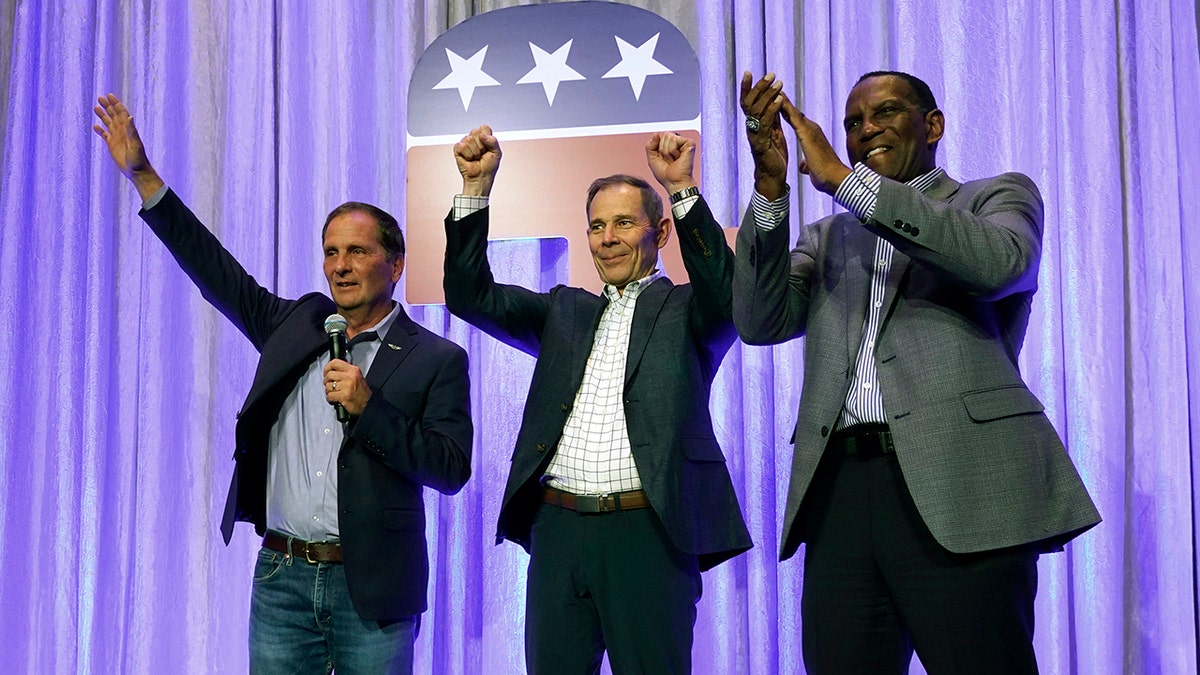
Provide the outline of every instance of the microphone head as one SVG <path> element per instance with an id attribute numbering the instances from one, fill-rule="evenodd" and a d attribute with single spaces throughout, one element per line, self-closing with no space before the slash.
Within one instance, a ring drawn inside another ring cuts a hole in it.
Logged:
<path id="1" fill-rule="evenodd" d="M 324 324 L 324 330 L 328 336 L 336 333 L 340 333 L 344 334 L 347 330 L 348 326 L 347 320 L 339 314 L 332 314 L 325 319 Z"/>

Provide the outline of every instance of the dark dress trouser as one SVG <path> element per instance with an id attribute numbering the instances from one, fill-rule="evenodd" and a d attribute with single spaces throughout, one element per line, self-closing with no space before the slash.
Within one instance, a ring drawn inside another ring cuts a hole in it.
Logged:
<path id="1" fill-rule="evenodd" d="M 702 583 L 696 556 L 682 553 L 672 545 L 656 514 L 648 508 L 599 514 L 582 514 L 554 505 L 542 503 L 532 525 L 526 608 L 526 662 L 530 674 L 598 673 L 606 648 L 613 673 L 690 673 L 692 635 Z"/>

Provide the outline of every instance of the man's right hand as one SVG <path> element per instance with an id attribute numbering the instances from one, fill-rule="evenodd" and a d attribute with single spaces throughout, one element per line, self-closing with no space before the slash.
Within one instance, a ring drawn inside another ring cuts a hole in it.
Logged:
<path id="1" fill-rule="evenodd" d="M 454 145 L 453 151 L 459 171 L 463 178 L 463 189 L 461 194 L 469 196 L 489 196 L 499 166 L 502 153 L 498 140 L 492 135 L 491 127 L 484 125 L 473 130 Z"/>
<path id="2" fill-rule="evenodd" d="M 138 133 L 132 116 L 118 97 L 111 93 L 106 96 L 100 96 L 94 111 L 101 124 L 94 125 L 94 131 L 105 141 L 117 167 L 134 185 L 143 201 L 155 194 L 164 184 L 149 162 L 142 142 Z"/>
<path id="3" fill-rule="evenodd" d="M 758 120 L 759 128 L 753 132 L 747 126 L 747 135 L 755 168 L 755 190 L 769 200 L 777 199 L 785 193 L 788 158 L 788 150 L 780 122 L 780 109 L 788 99 L 782 91 L 782 82 L 776 79 L 774 73 L 769 73 L 752 85 L 752 74 L 747 70 L 743 75 L 740 88 L 740 101 L 742 110 L 746 117 Z"/>

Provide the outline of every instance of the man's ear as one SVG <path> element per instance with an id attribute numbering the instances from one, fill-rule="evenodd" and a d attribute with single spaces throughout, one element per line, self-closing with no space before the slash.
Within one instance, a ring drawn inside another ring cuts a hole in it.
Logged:
<path id="1" fill-rule="evenodd" d="M 925 113 L 925 119 L 927 126 L 927 145 L 934 145 L 940 140 L 944 132 L 944 115 L 940 109 L 935 109 Z"/>
<path id="2" fill-rule="evenodd" d="M 656 239 L 656 244 L 659 249 L 663 248 L 669 239 L 671 227 L 672 227 L 672 219 L 664 217 L 660 222 Z"/>
<path id="3" fill-rule="evenodd" d="M 393 269 L 391 279 L 393 284 L 397 283 L 402 274 L 405 264 L 405 257 L 401 255 L 398 255 L 393 262 Z"/>

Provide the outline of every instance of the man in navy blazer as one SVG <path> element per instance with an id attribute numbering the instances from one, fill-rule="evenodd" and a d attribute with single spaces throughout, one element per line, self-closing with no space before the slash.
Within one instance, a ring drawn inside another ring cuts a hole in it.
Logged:
<path id="1" fill-rule="evenodd" d="M 748 344 L 774 344 L 805 335 L 804 374 L 781 551 L 785 559 L 806 542 L 802 618 L 804 660 L 809 673 L 906 673 L 914 648 L 929 673 L 1030 673 L 1038 670 L 1032 645 L 1038 554 L 1056 549 L 1100 519 L 1044 408 L 1022 380 L 1017 363 L 1037 285 L 1043 223 L 1042 199 L 1031 179 L 1015 173 L 959 184 L 937 166 L 934 153 L 946 127 L 929 86 L 906 72 L 873 72 L 862 76 L 847 98 L 844 121 L 849 167 L 840 161 L 820 127 L 794 107 L 771 75 L 752 86 L 749 72 L 742 79 L 742 102 L 756 173 L 755 195 L 739 232 L 734 294 L 735 324 Z M 795 247 L 789 252 L 787 153 L 780 112 L 796 132 L 803 158 L 799 169 L 848 211 L 802 227 Z"/>
<path id="2" fill-rule="evenodd" d="M 511 539 L 530 552 L 526 609 L 526 661 L 530 673 L 597 673 L 606 648 L 614 672 L 689 673 L 692 636 L 703 571 L 752 546 L 707 408 L 711 384 L 722 359 L 735 338 L 731 317 L 732 254 L 692 178 L 695 143 L 675 134 L 654 134 L 646 146 L 650 171 L 670 195 L 689 283 L 675 286 L 657 270 L 658 253 L 672 230 L 656 191 L 638 177 L 619 175 L 596 180 L 588 191 L 586 233 L 605 295 L 561 285 L 543 293 L 494 282 L 486 254 L 490 192 L 501 158 L 500 145 L 486 125 L 470 132 L 453 150 L 464 184 L 446 223 L 445 298 L 451 312 L 537 358 L 499 517 L 497 541 Z"/>
<path id="3" fill-rule="evenodd" d="M 149 162 L 129 112 L 114 95 L 99 97 L 97 133 L 104 139 L 119 169 L 129 178 L 143 200 L 142 216 L 208 301 L 236 325 L 261 353 L 254 381 L 236 422 L 236 467 L 221 529 L 227 544 L 236 520 L 252 522 L 264 541 L 255 569 L 250 628 L 250 670 L 257 673 L 411 672 L 413 644 L 425 604 L 428 575 L 423 485 L 453 495 L 469 478 L 472 434 L 466 352 L 415 324 L 391 297 L 404 266 L 403 238 L 394 217 L 368 203 L 348 202 L 330 213 L 322 233 L 325 272 L 333 298 L 314 292 L 295 300 L 282 299 L 257 283 L 164 183 Z M 331 359 L 324 322 L 335 311 L 342 315 L 349 344 L 347 358 Z"/>

